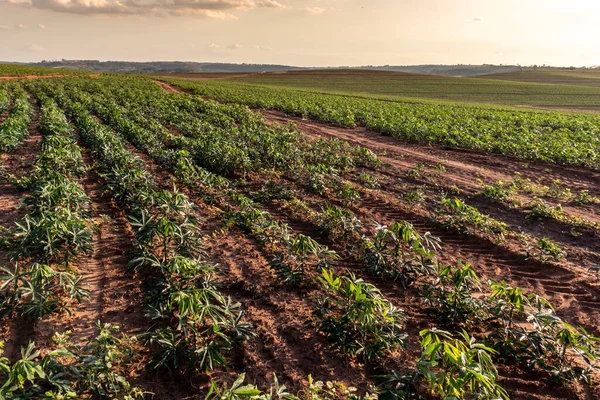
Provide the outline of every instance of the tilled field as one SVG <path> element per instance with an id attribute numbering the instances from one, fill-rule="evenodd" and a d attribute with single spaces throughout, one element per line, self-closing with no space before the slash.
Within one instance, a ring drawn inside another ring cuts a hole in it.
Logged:
<path id="1" fill-rule="evenodd" d="M 440 329 L 453 337 L 439 335 L 440 342 L 457 346 L 490 383 L 487 387 L 474 377 L 457 397 L 532 399 L 598 399 L 597 346 L 600 281 L 595 267 L 600 263 L 600 173 L 594 170 L 522 161 L 472 152 L 411 145 L 362 129 L 342 129 L 269 111 L 254 112 L 242 107 L 220 105 L 191 96 L 167 84 L 132 78 L 64 79 L 28 81 L 22 94 L 11 86 L 11 105 L 3 120 L 14 112 L 16 98 L 25 96 L 30 105 L 26 134 L 15 149 L 2 154 L 1 206 L 3 279 L 1 339 L 5 341 L 4 355 L 12 364 L 21 358 L 20 349 L 33 340 L 43 354 L 66 345 L 73 355 L 67 363 L 80 371 L 64 377 L 78 397 L 143 397 L 162 399 L 204 398 L 212 381 L 221 389 L 245 372 L 247 381 L 268 392 L 274 373 L 287 390 L 306 398 L 330 398 L 320 391 L 307 392 L 309 374 L 316 381 L 334 381 L 357 388 L 360 395 L 375 390 L 409 398 L 440 398 L 445 386 L 427 380 L 446 372 L 465 379 L 440 350 L 436 364 L 426 364 L 422 334 Z M 12 390 L 35 399 L 47 391 L 64 390 L 41 375 Z M 48 204 L 69 211 L 36 230 L 20 228 L 27 221 L 52 220 Z M 556 312 L 538 298 L 502 293 L 489 279 L 549 300 Z M 490 348 L 474 355 L 458 334 L 464 330 Z M 40 283 L 35 272 L 14 280 L 19 263 L 31 272 L 46 264 L 46 280 Z M 96 321 L 121 327 L 111 335 L 95 326 Z M 79 285 L 87 292 L 80 298 L 72 295 Z M 480 361 L 488 354 L 494 362 L 491 368 Z M 328 281 L 326 270 L 345 281 Z M 78 284 L 64 285 L 65 272 Z M 348 397 L 337 387 L 334 398 Z M 65 187 L 53 188 L 47 182 L 60 182 Z M 60 232 L 50 241 L 49 228 Z M 107 336 L 112 353 L 107 363 Z"/>

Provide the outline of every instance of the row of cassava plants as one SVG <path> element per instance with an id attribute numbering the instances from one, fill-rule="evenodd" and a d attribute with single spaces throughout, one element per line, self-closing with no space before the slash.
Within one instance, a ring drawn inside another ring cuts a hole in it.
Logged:
<path id="1" fill-rule="evenodd" d="M 373 154 L 365 154 L 366 149 L 350 146 L 342 141 L 330 139 L 314 140 L 290 127 L 268 125 L 261 116 L 243 107 L 222 105 L 185 95 L 168 96 L 155 86 L 130 85 L 126 89 L 112 82 L 108 84 L 89 80 L 90 87 L 84 88 L 93 93 L 95 100 L 90 104 L 96 113 L 118 113 L 156 135 L 154 140 L 160 140 L 170 148 L 184 149 L 190 153 L 198 165 L 214 173 L 227 176 L 244 175 L 254 171 L 267 169 L 292 170 L 315 164 L 324 164 L 331 168 L 343 170 L 369 162 L 378 162 Z M 183 135 L 170 135 L 155 124 L 155 117 L 161 123 L 176 128 Z M 117 110 L 117 103 L 126 109 Z"/>
<path id="2" fill-rule="evenodd" d="M 31 172 L 26 176 L 19 178 L 10 175 L 6 178 L 28 192 L 24 201 L 28 212 L 14 227 L 3 232 L 2 244 L 15 262 L 13 267 L 1 267 L 2 293 L 1 313 L 7 315 L 40 317 L 53 312 L 68 310 L 72 301 L 81 302 L 88 293 L 76 271 L 77 256 L 91 252 L 92 227 L 89 205 L 90 200 L 78 181 L 86 171 L 79 148 L 76 144 L 72 129 L 63 112 L 49 99 L 41 96 L 42 113 L 39 126 L 39 130 L 43 137 L 41 148 Z"/>
<path id="3" fill-rule="evenodd" d="M 145 394 L 142 389 L 131 385 L 126 379 L 127 369 L 137 357 L 134 348 L 136 339 L 120 333 L 119 326 L 97 323 L 98 335 L 89 339 L 84 346 L 69 344 L 69 332 L 54 335 L 55 347 L 48 349 L 37 348 L 33 342 L 21 350 L 20 357 L 13 361 L 0 356 L 0 400 L 13 399 L 17 400 L 34 399 L 71 399 L 94 398 L 132 400 L 143 399 Z M 0 342 L 0 353 L 5 343 Z"/>
<path id="4" fill-rule="evenodd" d="M 63 113 L 51 99 L 41 96 L 39 100 L 42 110 L 38 129 L 43 136 L 40 152 L 30 174 L 20 179 L 9 175 L 4 177 L 28 192 L 25 203 L 34 208 L 13 229 L 3 232 L 2 245 L 17 262 L 12 268 L 2 267 L 2 297 L 1 311 L 3 315 L 40 318 L 51 312 L 69 310 L 73 300 L 81 301 L 87 294 L 75 272 L 75 259 L 90 249 L 91 225 L 88 206 L 89 200 L 77 181 L 86 171 L 72 130 Z M 91 395 L 113 398 L 135 399 L 144 396 L 140 389 L 131 386 L 118 371 L 132 359 L 131 338 L 113 336 L 118 327 L 98 324 L 99 335 L 84 346 L 66 346 L 68 334 L 55 336 L 59 349 L 36 350 L 34 341 L 21 350 L 20 357 L 13 362 L 6 358 L 0 358 L 0 399 L 54 398 L 78 398 Z"/>
<path id="5" fill-rule="evenodd" d="M 9 109 L 11 102 L 11 91 L 9 87 L 9 85 L 1 83 L 0 84 L 0 116 L 2 116 Z"/>
<path id="6" fill-rule="evenodd" d="M 278 223 L 269 213 L 258 208 L 256 204 L 245 196 L 238 193 L 234 190 L 225 190 L 225 196 L 228 201 L 224 206 L 228 220 L 243 231 L 253 236 L 266 245 L 271 255 L 271 264 L 285 283 L 292 285 L 298 285 L 302 282 L 307 270 L 310 265 L 326 266 L 337 257 L 335 253 L 320 245 L 308 236 L 294 233 L 287 225 Z M 150 132 L 123 116 L 123 110 L 115 106 L 109 109 L 96 105 L 95 108 L 102 118 L 127 140 L 131 142 L 134 146 L 150 156 L 153 160 L 177 175 L 182 183 L 192 189 L 199 184 L 204 184 L 211 187 L 225 189 L 227 182 L 225 178 L 216 176 L 196 165 L 189 159 L 184 150 L 175 152 L 166 150 L 158 138 Z M 199 181 L 189 180 L 199 174 L 207 179 Z M 193 174 L 188 177 L 187 172 Z"/>
<path id="7" fill-rule="evenodd" d="M 22 87 L 18 86 L 14 89 L 13 95 L 14 100 L 8 116 L 0 125 L 0 153 L 5 153 L 14 151 L 20 146 L 23 140 L 28 134 L 28 128 L 34 114 L 34 111 L 28 93 Z"/>

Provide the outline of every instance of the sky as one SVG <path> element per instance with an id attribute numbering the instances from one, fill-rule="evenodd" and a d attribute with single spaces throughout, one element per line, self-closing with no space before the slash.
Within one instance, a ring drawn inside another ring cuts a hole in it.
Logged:
<path id="1" fill-rule="evenodd" d="M 247 0 L 0 0 L 0 61 L 35 61 L 55 59 L 84 59 L 140 61 L 177 61 L 268 63 L 303 66 L 444 64 L 504 64 L 574 66 L 600 65 L 600 2 L 595 0 Z"/>

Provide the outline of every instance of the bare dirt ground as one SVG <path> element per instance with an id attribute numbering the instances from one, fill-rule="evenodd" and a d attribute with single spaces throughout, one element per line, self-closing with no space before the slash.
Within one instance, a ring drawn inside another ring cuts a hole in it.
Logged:
<path id="1" fill-rule="evenodd" d="M 128 272 L 130 269 L 129 262 L 133 254 L 133 233 L 124 214 L 114 203 L 102 187 L 105 183 L 94 170 L 90 169 L 81 183 L 90 198 L 93 221 L 96 227 L 91 254 L 81 259 L 77 266 L 90 292 L 90 297 L 73 316 L 73 334 L 74 341 L 81 343 L 96 333 L 95 322 L 118 324 L 126 333 L 141 332 L 148 321 L 143 317 L 143 302 L 142 283 L 140 278 Z M 94 164 L 88 153 L 84 153 L 84 159 L 89 167 Z"/>
<path id="2" fill-rule="evenodd" d="M 157 80 L 153 81 L 165 91 L 165 92 L 170 93 L 181 93 L 183 92 L 179 89 L 173 86 L 161 81 L 155 81 Z"/>
<path id="3" fill-rule="evenodd" d="M 8 116 L 10 111 L 8 110 L 5 111 L 1 113 L 0 114 L 0 123 L 4 122 Z"/>
<path id="4" fill-rule="evenodd" d="M 12 76 L 0 76 L 0 80 L 29 80 L 42 79 L 55 78 L 59 78 L 66 77 L 66 75 L 57 74 L 54 74 L 50 75 L 34 75 Z"/>

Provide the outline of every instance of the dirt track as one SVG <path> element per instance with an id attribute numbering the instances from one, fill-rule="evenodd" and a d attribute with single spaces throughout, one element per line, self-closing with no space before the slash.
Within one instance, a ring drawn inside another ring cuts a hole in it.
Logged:
<path id="1" fill-rule="evenodd" d="M 155 81 L 157 80 L 153 81 L 165 91 L 165 92 L 170 93 L 181 93 L 183 92 L 179 89 L 173 86 L 161 81 Z"/>
<path id="2" fill-rule="evenodd" d="M 5 80 L 31 80 L 40 79 L 59 78 L 66 77 L 66 75 L 57 74 L 55 75 L 34 75 L 12 76 L 0 76 L 0 81 Z"/>

